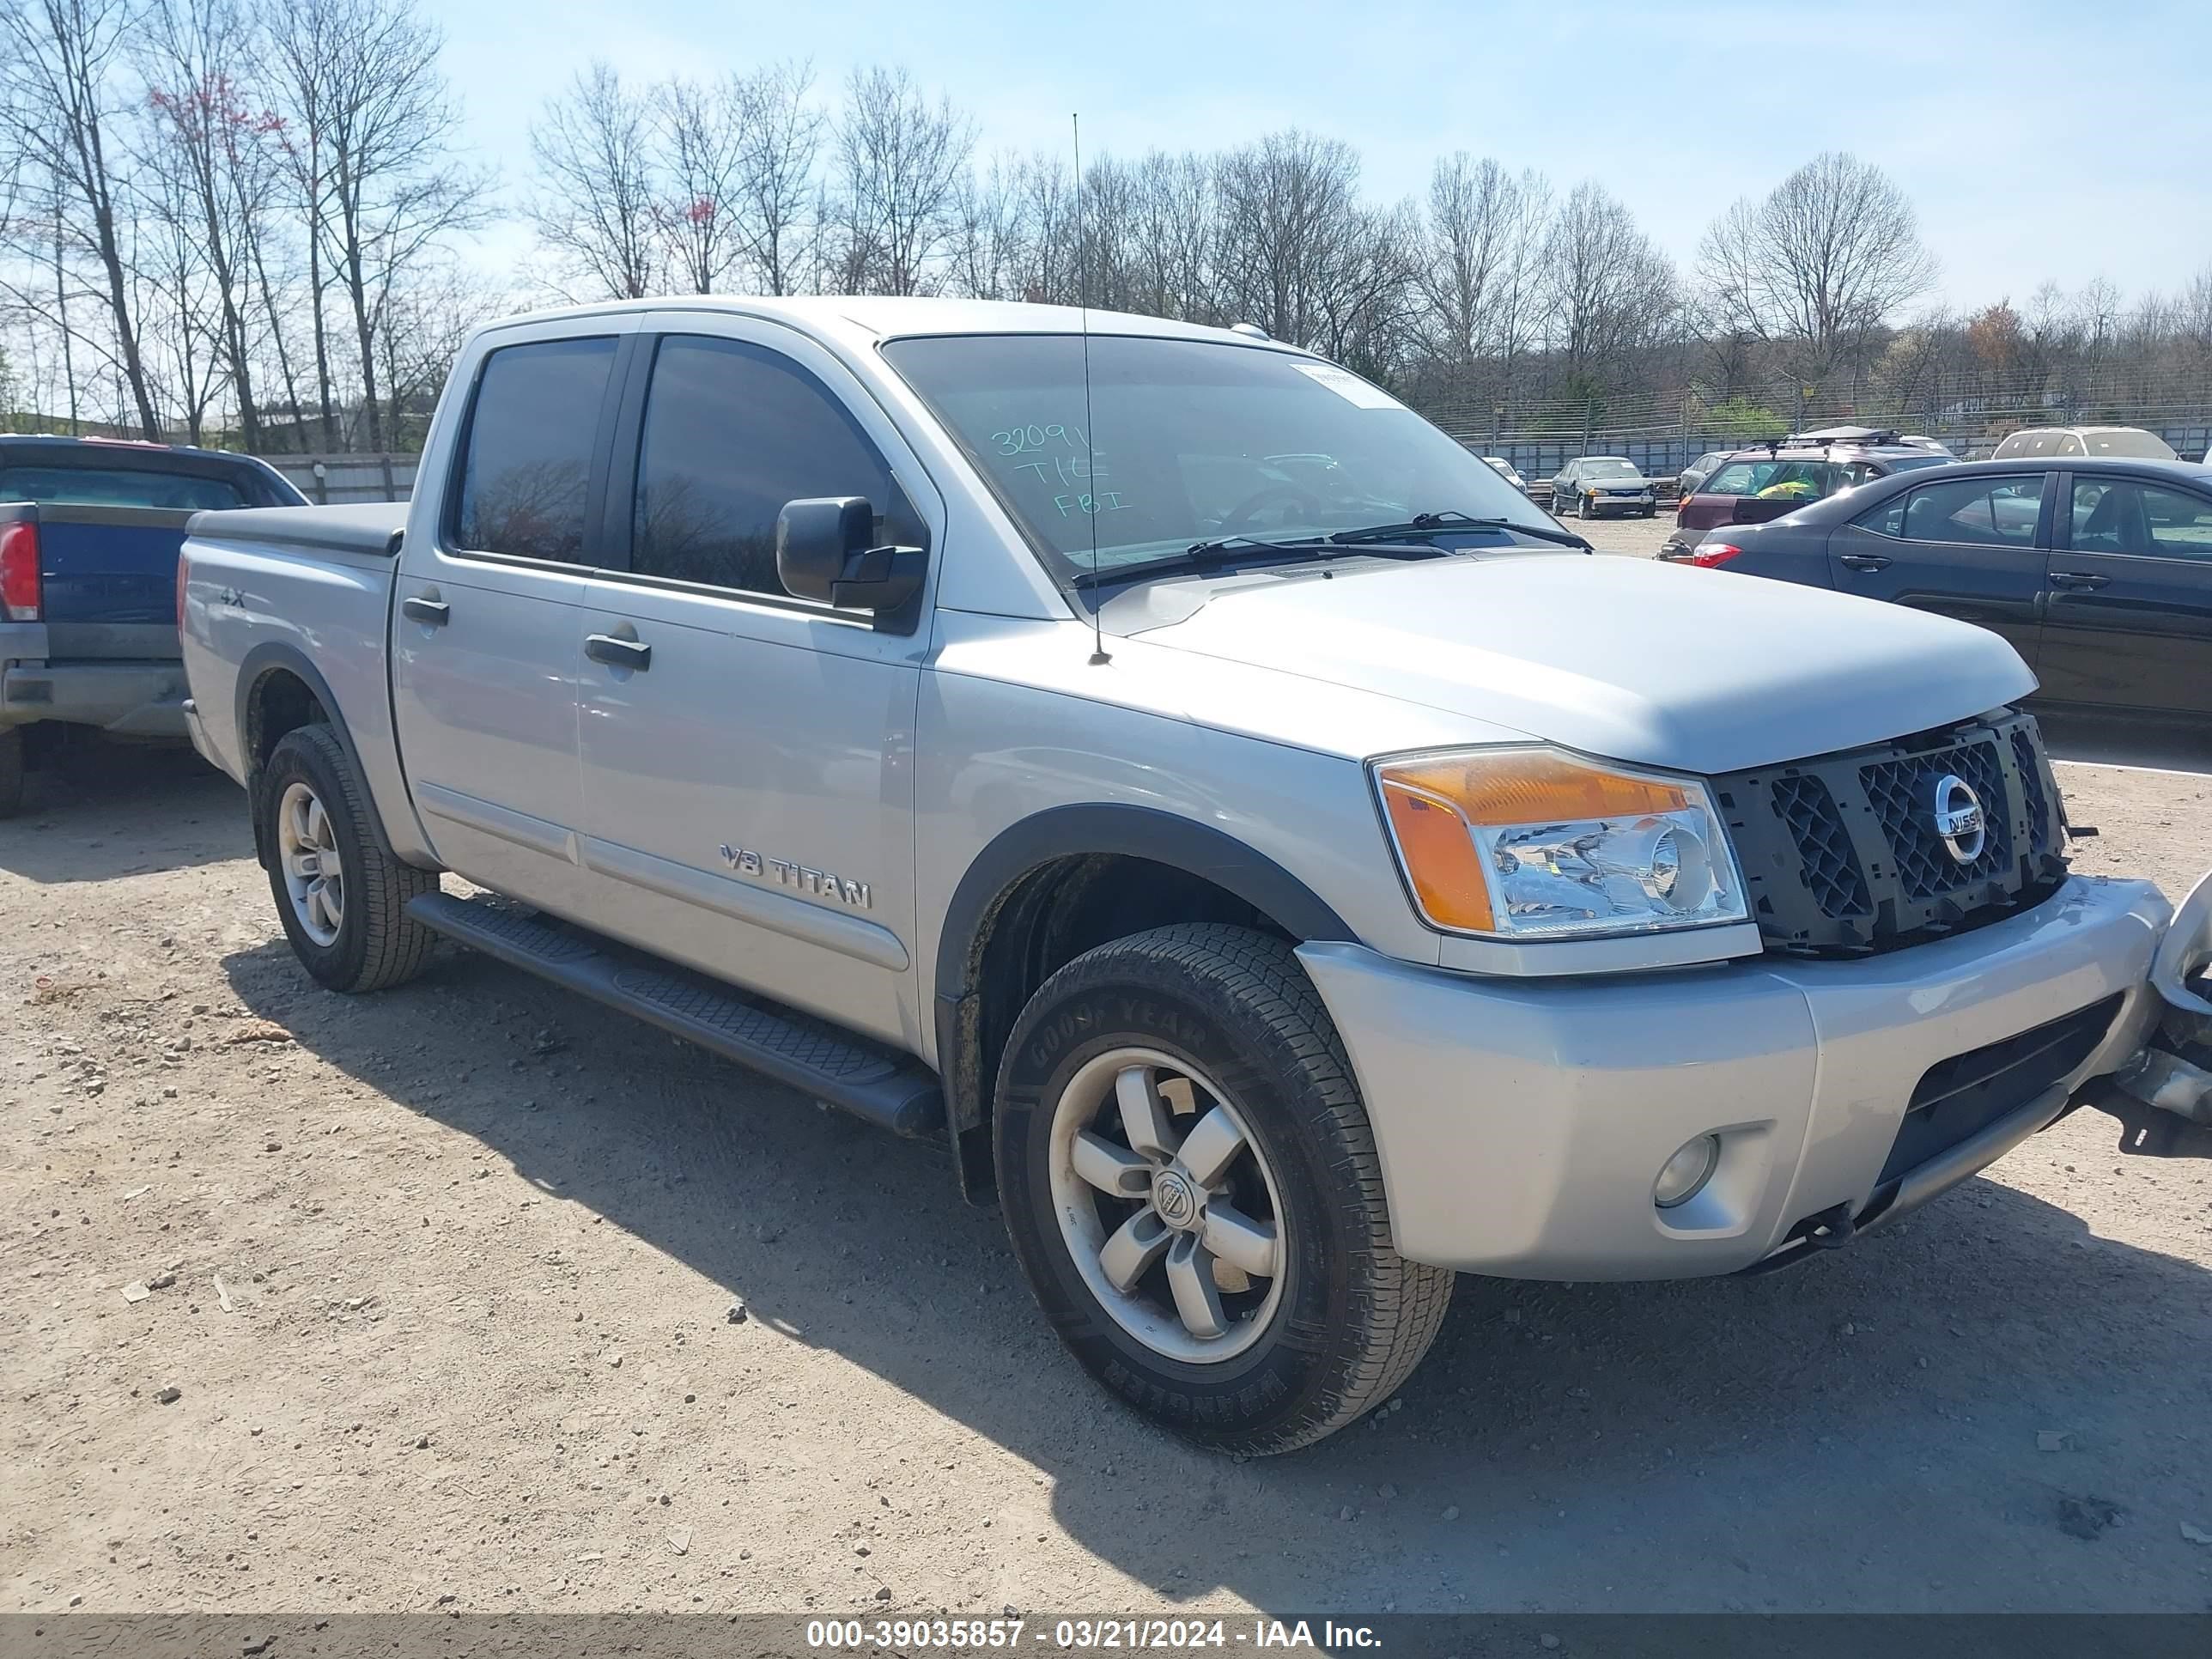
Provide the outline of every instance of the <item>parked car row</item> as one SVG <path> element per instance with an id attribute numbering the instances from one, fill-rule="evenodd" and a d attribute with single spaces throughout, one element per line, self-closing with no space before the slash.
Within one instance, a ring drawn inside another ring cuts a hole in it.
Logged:
<path id="1" fill-rule="evenodd" d="M 2212 715 L 2212 470 L 2172 460 L 2036 457 L 1965 464 L 1887 478 L 1826 497 L 1761 524 L 1731 524 L 1709 533 L 1690 555 L 1689 563 L 1881 599 L 1973 623 L 2006 638 L 2038 676 L 2040 699 L 2050 703 L 2203 718 Z"/>
<path id="2" fill-rule="evenodd" d="M 1684 559 L 1717 526 L 1762 522 L 1874 478 L 1953 461 L 1950 452 L 1934 441 L 1854 426 L 1809 433 L 1715 457 L 1710 467 L 1683 485 L 1676 507 L 1675 526 L 1661 551 L 1662 559 Z"/>

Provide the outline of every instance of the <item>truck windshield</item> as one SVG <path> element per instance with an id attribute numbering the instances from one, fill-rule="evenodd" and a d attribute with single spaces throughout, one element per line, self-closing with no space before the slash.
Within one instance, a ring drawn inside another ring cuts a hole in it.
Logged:
<path id="1" fill-rule="evenodd" d="M 240 489 L 228 482 L 200 475 L 137 469 L 76 467 L 10 466 L 0 469 L 0 501 L 107 507 L 147 507 L 185 510 L 237 508 L 248 505 Z"/>
<path id="2" fill-rule="evenodd" d="M 1555 539 L 1558 530 L 1489 465 L 1383 392 L 1340 368 L 1280 349 L 1178 339 L 1094 334 L 1089 341 L 1091 416 L 1086 423 L 1083 339 L 1073 334 L 914 337 L 885 343 L 884 356 L 951 431 L 1037 551 L 1064 580 L 1091 568 L 1094 520 L 1101 570 L 1158 558 L 1195 544 L 1241 537 L 1278 543 L 1448 511 L 1526 524 Z"/>

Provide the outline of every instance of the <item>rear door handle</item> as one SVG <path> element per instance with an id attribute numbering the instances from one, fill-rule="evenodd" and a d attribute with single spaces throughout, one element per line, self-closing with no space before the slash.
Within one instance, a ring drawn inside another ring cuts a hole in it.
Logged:
<path id="1" fill-rule="evenodd" d="M 1849 569 L 1864 572 L 1875 572 L 1887 568 L 1893 562 L 1888 556 L 1867 554 L 1844 554 L 1839 556 L 1839 562 Z"/>
<path id="2" fill-rule="evenodd" d="M 450 617 L 450 607 L 447 603 L 423 597 L 409 597 L 403 601 L 402 612 L 408 619 L 434 627 L 447 625 Z"/>
<path id="3" fill-rule="evenodd" d="M 653 648 L 641 641 L 595 633 L 586 639 L 586 653 L 590 659 L 608 665 L 642 672 L 649 670 Z"/>
<path id="4" fill-rule="evenodd" d="M 2054 571 L 2050 574 L 2050 580 L 2056 586 L 2070 589 L 2096 589 L 2107 585 L 2111 578 L 2106 575 L 2088 573 L 2063 571 Z"/>

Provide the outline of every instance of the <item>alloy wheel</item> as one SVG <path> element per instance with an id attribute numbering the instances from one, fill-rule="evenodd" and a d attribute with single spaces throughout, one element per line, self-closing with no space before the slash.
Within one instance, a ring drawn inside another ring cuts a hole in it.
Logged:
<path id="1" fill-rule="evenodd" d="M 294 781 L 285 788 L 277 810 L 278 848 L 285 884 L 296 921 L 313 942 L 326 947 L 335 943 L 344 921 L 344 875 L 330 816 L 312 788 L 306 782 Z"/>
<path id="2" fill-rule="evenodd" d="M 1262 1335 L 1281 1300 L 1286 1245 L 1278 1188 L 1263 1152 L 1231 1098 L 1188 1064 L 1157 1051 L 1123 1047 L 1094 1058 L 1072 1077 L 1053 1108 L 1050 1177 L 1055 1215 L 1074 1267 L 1101 1305 L 1125 1331 L 1163 1357 L 1198 1364 L 1222 1362 L 1244 1352 Z"/>

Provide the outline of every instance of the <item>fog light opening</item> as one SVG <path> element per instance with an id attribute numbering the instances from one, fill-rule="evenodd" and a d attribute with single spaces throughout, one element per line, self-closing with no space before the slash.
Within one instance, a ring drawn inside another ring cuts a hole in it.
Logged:
<path id="1" fill-rule="evenodd" d="M 1654 1183 L 1653 1197 L 1656 1206 L 1664 1211 L 1677 1208 L 1696 1196 L 1706 1185 L 1718 1164 L 1720 1145 L 1717 1135 L 1708 1133 L 1695 1137 L 1678 1149 L 1663 1165 Z"/>

